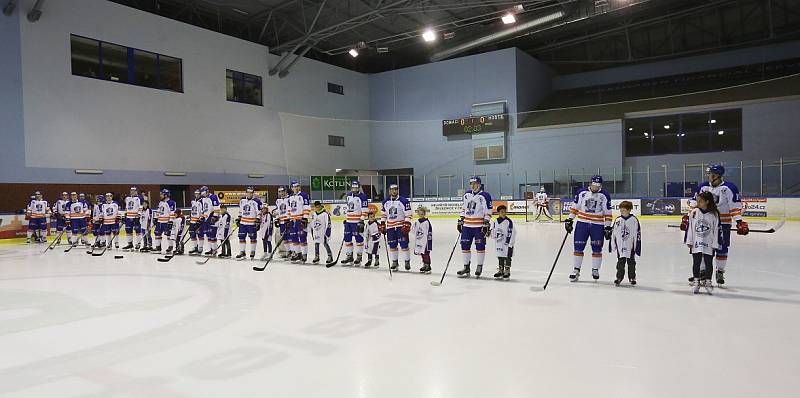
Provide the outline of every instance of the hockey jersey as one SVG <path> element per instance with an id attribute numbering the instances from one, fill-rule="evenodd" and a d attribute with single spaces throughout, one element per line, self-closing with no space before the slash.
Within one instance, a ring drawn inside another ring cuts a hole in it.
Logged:
<path id="1" fill-rule="evenodd" d="M 495 242 L 495 249 L 497 257 L 508 257 L 512 252 L 516 237 L 516 230 L 511 219 L 507 217 L 498 218 L 492 222 L 491 235 Z"/>
<path id="2" fill-rule="evenodd" d="M 145 229 L 146 233 L 149 233 L 149 230 L 152 226 L 152 209 L 146 208 L 148 209 L 142 209 L 139 220 L 140 220 L 140 224 L 143 229 Z"/>
<path id="3" fill-rule="evenodd" d="M 93 206 L 92 217 L 94 223 L 98 223 L 102 222 L 103 218 L 103 214 L 101 210 L 102 204 L 103 203 L 98 203 Z"/>
<path id="4" fill-rule="evenodd" d="M 101 205 L 102 221 L 104 225 L 112 225 L 117 223 L 117 219 L 119 216 L 119 205 L 115 202 L 112 201 L 111 203 L 106 202 Z"/>
<path id="5" fill-rule="evenodd" d="M 184 217 L 180 216 L 173 219 L 173 224 L 172 229 L 170 233 L 170 240 L 177 240 L 183 235 L 184 225 Z"/>
<path id="6" fill-rule="evenodd" d="M 50 215 L 50 209 L 47 200 L 32 200 L 29 205 L 27 212 L 31 219 L 37 219 L 46 218 L 49 213 Z"/>
<path id="7" fill-rule="evenodd" d="M 379 253 L 380 244 L 381 236 L 378 225 L 380 224 L 376 221 L 371 221 L 365 226 L 366 246 L 372 254 L 371 250 L 375 250 L 375 253 Z"/>
<path id="8" fill-rule="evenodd" d="M 348 192 L 346 199 L 347 208 L 346 213 L 346 221 L 350 223 L 357 223 L 366 220 L 368 209 L 368 201 L 366 195 L 362 192 L 358 193 Z"/>
<path id="9" fill-rule="evenodd" d="M 331 237 L 331 227 L 330 216 L 327 211 L 322 211 L 313 215 L 313 220 L 311 224 L 311 229 L 314 243 L 322 243 L 326 240 Z"/>
<path id="10" fill-rule="evenodd" d="M 167 223 L 172 221 L 175 217 L 176 204 L 173 200 L 169 199 L 160 201 L 157 210 L 157 221 L 160 223 Z"/>
<path id="11" fill-rule="evenodd" d="M 738 187 L 733 183 L 725 181 L 714 188 L 707 180 L 699 185 L 693 197 L 689 202 L 689 210 L 695 209 L 697 197 L 700 193 L 708 191 L 712 193 L 720 213 L 720 222 L 724 224 L 730 224 L 734 221 L 738 221 L 742 219 L 742 203 L 739 196 Z"/>
<path id="12" fill-rule="evenodd" d="M 67 211 L 66 207 L 69 202 L 68 200 L 58 199 L 55 203 L 53 207 L 53 214 L 60 218 L 66 218 Z"/>
<path id="13" fill-rule="evenodd" d="M 231 223 L 232 218 L 229 212 L 224 214 L 219 214 L 219 218 L 215 226 L 217 227 L 217 239 L 221 241 L 228 237 L 228 234 L 230 233 Z"/>
<path id="14" fill-rule="evenodd" d="M 129 196 L 125 198 L 125 214 L 127 219 L 135 219 L 139 218 L 142 208 L 143 198 L 138 195 L 136 196 Z"/>
<path id="15" fill-rule="evenodd" d="M 699 207 L 689 211 L 689 225 L 684 234 L 684 243 L 691 246 L 690 253 L 701 253 L 709 255 L 713 255 L 715 249 L 719 249 L 720 245 L 720 231 L 721 226 L 719 217 L 715 213 L 702 211 Z"/>
<path id="16" fill-rule="evenodd" d="M 288 198 L 278 198 L 275 203 L 277 214 L 277 220 L 281 223 L 285 223 L 289 218 L 289 209 Z"/>
<path id="17" fill-rule="evenodd" d="M 202 208 L 202 217 L 208 221 L 212 216 L 218 216 L 220 209 L 220 204 L 218 199 L 216 195 L 211 194 L 207 197 L 201 198 Z"/>
<path id="18" fill-rule="evenodd" d="M 576 218 L 580 221 L 592 224 L 610 226 L 612 219 L 611 201 L 610 196 L 605 190 L 601 189 L 595 193 L 586 188 L 581 188 L 576 195 L 572 206 L 570 210 L 570 219 Z"/>
<path id="19" fill-rule="evenodd" d="M 272 236 L 273 232 L 273 216 L 271 212 L 267 211 L 262 211 L 260 215 L 261 220 L 261 224 L 258 233 L 259 239 L 268 239 Z"/>
<path id="20" fill-rule="evenodd" d="M 631 214 L 628 218 L 621 216 L 617 217 L 613 223 L 613 230 L 612 237 L 609 243 L 609 251 L 616 250 L 618 258 L 632 258 L 635 256 L 641 256 L 641 230 L 638 218 Z"/>
<path id="21" fill-rule="evenodd" d="M 198 222 L 203 213 L 203 207 L 202 198 L 200 199 L 194 199 L 191 201 L 190 222 L 194 223 Z"/>
<path id="22" fill-rule="evenodd" d="M 493 209 L 491 196 L 486 192 L 482 190 L 478 192 L 468 191 L 463 198 L 463 205 L 461 215 L 464 219 L 464 227 L 478 228 L 482 227 L 485 221 L 490 221 Z"/>
<path id="23" fill-rule="evenodd" d="M 427 218 L 419 218 L 413 223 L 412 228 L 414 254 L 419 255 L 432 251 L 432 226 L 430 222 Z"/>
<path id="24" fill-rule="evenodd" d="M 66 217 L 72 220 L 85 218 L 87 214 L 85 213 L 87 209 L 86 210 L 85 205 L 82 201 L 77 201 L 73 202 L 71 201 L 66 204 Z"/>
<path id="25" fill-rule="evenodd" d="M 410 204 L 407 198 L 400 196 L 393 198 L 390 196 L 385 199 L 382 205 L 383 216 L 382 218 L 386 224 L 386 228 L 401 228 L 404 222 L 411 222 L 412 212 Z"/>
<path id="26" fill-rule="evenodd" d="M 548 195 L 544 192 L 540 192 L 536 194 L 536 203 L 540 205 L 547 205 L 549 201 Z"/>
<path id="27" fill-rule="evenodd" d="M 307 193 L 303 192 L 299 192 L 288 197 L 288 209 L 289 217 L 293 220 L 300 220 L 304 218 L 309 218 L 311 212 L 310 207 L 310 201 Z"/>
<path id="28" fill-rule="evenodd" d="M 260 218 L 261 212 L 261 204 L 260 200 L 256 198 L 248 199 L 244 196 L 239 203 L 239 211 L 240 223 L 243 225 L 255 225 L 256 221 Z"/>

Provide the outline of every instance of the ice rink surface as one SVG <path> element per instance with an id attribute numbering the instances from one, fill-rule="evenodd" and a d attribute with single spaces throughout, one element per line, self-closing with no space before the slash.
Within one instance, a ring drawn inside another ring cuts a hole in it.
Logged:
<path id="1" fill-rule="evenodd" d="M 488 257 L 483 279 L 458 279 L 454 273 L 462 266 L 458 250 L 443 285 L 435 288 L 428 283 L 439 278 L 457 235 L 453 220 L 434 220 L 433 275 L 399 272 L 390 280 L 385 258 L 378 269 L 295 265 L 275 260 L 262 274 L 250 269 L 259 262 L 214 259 L 202 267 L 186 255 L 160 264 L 152 254 L 112 252 L 95 258 L 78 249 L 65 254 L 62 247 L 41 256 L 44 246 L 0 245 L 0 396 L 19 397 L 427 397 L 729 397 L 794 397 L 800 389 L 800 270 L 797 259 L 799 224 L 789 222 L 775 234 L 734 235 L 727 275 L 728 289 L 714 289 L 714 295 L 693 295 L 685 279 L 690 275 L 690 258 L 677 230 L 660 221 L 643 221 L 643 256 L 638 262 L 638 286 L 613 286 L 614 260 L 606 251 L 600 282 L 591 281 L 587 255 L 581 282 L 569 284 L 567 276 L 572 267 L 571 242 L 567 243 L 547 291 L 532 291 L 543 284 L 564 234 L 562 226 L 515 223 L 519 229 L 510 282 L 492 280 L 497 258 Z M 332 247 L 338 249 L 341 233 L 335 230 Z M 413 258 L 413 270 L 419 269 L 419 258 Z"/>

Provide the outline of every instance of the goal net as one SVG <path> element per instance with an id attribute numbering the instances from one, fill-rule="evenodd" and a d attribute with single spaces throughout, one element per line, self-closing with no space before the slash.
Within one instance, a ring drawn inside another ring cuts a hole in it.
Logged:
<path id="1" fill-rule="evenodd" d="M 526 199 L 526 222 L 562 222 L 562 202 L 560 198 L 549 198 L 547 204 L 547 213 L 542 208 L 540 211 L 540 207 L 535 199 Z M 551 218 L 547 218 L 548 211 Z"/>

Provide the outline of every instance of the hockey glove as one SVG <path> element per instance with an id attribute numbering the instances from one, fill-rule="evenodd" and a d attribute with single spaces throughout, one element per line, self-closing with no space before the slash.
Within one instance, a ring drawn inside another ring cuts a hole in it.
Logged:
<path id="1" fill-rule="evenodd" d="M 237 217 L 237 219 L 235 221 L 236 226 L 239 227 L 241 222 L 241 217 Z"/>
<path id="2" fill-rule="evenodd" d="M 490 233 L 490 227 L 489 222 L 488 220 L 484 220 L 483 226 L 481 228 L 481 232 L 485 237 L 489 237 Z"/>
<path id="3" fill-rule="evenodd" d="M 464 222 L 464 218 L 463 216 L 458 220 L 457 225 L 457 229 L 460 234 L 462 231 L 463 226 Z"/>
<path id="4" fill-rule="evenodd" d="M 573 229 L 573 219 L 571 218 L 567 218 L 567 219 L 565 222 L 565 229 L 567 233 L 572 233 Z"/>
<path id="5" fill-rule="evenodd" d="M 213 216 L 210 216 L 210 224 L 214 225 L 215 223 L 216 225 L 219 220 L 219 217 L 215 215 L 211 215 Z"/>
<path id="6" fill-rule="evenodd" d="M 747 235 L 749 232 L 749 226 L 747 222 L 742 220 L 738 220 L 736 224 L 737 234 L 740 235 Z"/>
<path id="7" fill-rule="evenodd" d="M 686 215 L 683 215 L 682 220 L 680 225 L 680 229 L 681 231 L 685 231 L 688 229 L 689 223 L 689 218 L 688 214 L 684 214 Z"/>
<path id="8" fill-rule="evenodd" d="M 255 224 L 255 230 L 257 231 L 259 230 L 261 225 L 261 221 L 260 219 L 256 219 Z"/>
<path id="9" fill-rule="evenodd" d="M 610 240 L 612 236 L 613 229 L 611 226 L 608 226 L 604 227 L 604 236 L 606 240 Z"/>
<path id="10" fill-rule="evenodd" d="M 365 225 L 363 220 L 361 221 L 359 221 L 357 225 L 357 232 L 362 235 L 365 229 Z"/>
<path id="11" fill-rule="evenodd" d="M 66 220 L 65 218 L 65 226 L 68 228 L 72 227 L 71 226 L 71 221 L 68 217 Z"/>
<path id="12" fill-rule="evenodd" d="M 279 228 L 280 226 L 280 221 L 276 220 L 274 222 L 274 226 L 275 228 Z"/>
<path id="13" fill-rule="evenodd" d="M 386 225 L 384 222 L 380 222 L 378 225 L 379 233 L 385 235 L 386 233 Z"/>
<path id="14" fill-rule="evenodd" d="M 401 229 L 403 235 L 408 236 L 411 230 L 411 223 L 407 221 L 405 221 Z"/>
<path id="15" fill-rule="evenodd" d="M 302 218 L 300 222 L 301 222 L 302 229 L 306 229 L 308 226 L 308 219 L 304 218 Z"/>

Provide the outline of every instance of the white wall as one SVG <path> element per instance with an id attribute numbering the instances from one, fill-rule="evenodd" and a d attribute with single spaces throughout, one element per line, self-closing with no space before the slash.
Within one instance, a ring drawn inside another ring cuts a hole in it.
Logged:
<path id="1" fill-rule="evenodd" d="M 363 132 L 342 128 L 337 121 L 282 125 L 281 112 L 328 117 L 366 119 L 368 114 L 368 80 L 366 75 L 306 59 L 298 62 L 286 78 L 268 77 L 266 71 L 278 61 L 265 47 L 171 20 L 103 0 L 47 1 L 42 19 L 36 23 L 24 21 L 24 12 L 15 15 L 21 22 L 22 59 L 24 102 L 25 167 L 70 168 L 139 171 L 160 171 L 169 170 L 212 173 L 242 173 L 286 174 L 288 161 L 322 138 L 327 146 L 327 134 L 333 130 L 350 142 L 365 140 Z M 70 75 L 70 33 L 182 58 L 184 93 L 174 93 Z M 263 76 L 264 107 L 226 102 L 225 84 L 226 68 Z M 314 162 L 306 162 L 290 168 L 293 173 L 305 175 L 331 171 L 335 168 L 368 168 L 370 155 L 364 150 L 345 158 L 320 157 Z M 327 81 L 345 85 L 345 96 L 327 93 Z M 17 9 L 25 10 L 32 6 L 33 0 L 25 0 Z"/>

